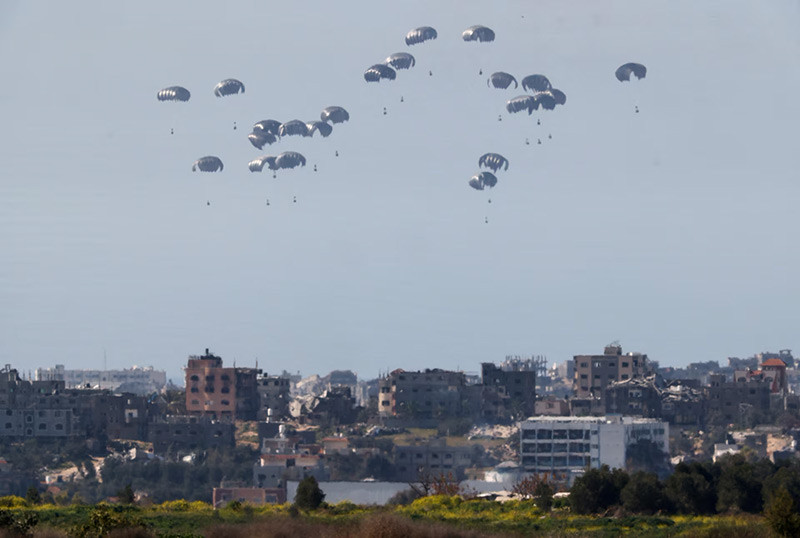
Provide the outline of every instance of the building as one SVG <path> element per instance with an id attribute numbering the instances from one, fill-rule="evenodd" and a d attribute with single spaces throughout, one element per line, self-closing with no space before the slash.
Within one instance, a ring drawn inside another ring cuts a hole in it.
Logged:
<path id="1" fill-rule="evenodd" d="M 484 389 L 484 395 L 481 416 L 486 420 L 490 422 L 503 419 L 520 418 L 530 416 L 535 413 L 536 389 L 536 371 L 530 361 L 522 361 L 512 362 L 507 360 L 499 367 L 492 363 L 481 363 L 481 378 Z M 495 393 L 491 399 L 487 393 L 491 391 Z"/>
<path id="2" fill-rule="evenodd" d="M 466 375 L 462 372 L 448 371 L 436 368 L 422 371 L 405 371 L 399 368 L 379 380 L 379 414 L 382 418 L 393 417 L 420 420 L 435 420 L 443 418 L 454 418 L 469 416 L 477 402 L 469 400 L 467 393 Z"/>
<path id="3" fill-rule="evenodd" d="M 739 421 L 755 412 L 764 412 L 769 411 L 771 402 L 770 398 L 771 384 L 764 382 L 762 376 L 751 376 L 748 369 L 735 373 L 735 381 L 727 381 L 725 374 L 711 374 L 710 379 L 710 385 L 707 389 L 707 420 L 712 423 L 719 424 L 725 424 Z"/>
<path id="4" fill-rule="evenodd" d="M 395 445 L 393 452 L 393 461 L 396 472 L 395 479 L 406 481 L 417 481 L 421 474 L 429 474 L 435 476 L 452 474 L 455 479 L 462 480 L 467 476 L 465 472 L 468 467 L 472 466 L 475 455 L 471 446 L 448 446 L 444 437 L 440 439 L 431 439 L 427 443 L 412 445 Z"/>
<path id="5" fill-rule="evenodd" d="M 578 355 L 573 357 L 574 365 L 573 390 L 574 395 L 579 398 L 594 397 L 602 398 L 607 385 L 612 382 L 643 377 L 650 373 L 651 368 L 646 354 L 630 353 L 623 355 L 621 346 L 615 343 L 605 347 L 603 355 Z"/>
<path id="6" fill-rule="evenodd" d="M 160 391 L 166 384 L 166 371 L 156 370 L 152 366 L 144 367 L 134 366 L 130 369 L 114 370 L 97 370 L 81 369 L 71 370 L 65 369 L 64 365 L 57 365 L 53 368 L 37 368 L 35 372 L 35 381 L 63 381 L 66 388 L 84 388 L 105 389 L 113 391 L 120 391 L 143 395 Z"/>
<path id="7" fill-rule="evenodd" d="M 215 509 L 221 508 L 234 501 L 255 505 L 272 504 L 284 504 L 286 501 L 286 488 L 259 488 L 237 487 L 221 488 L 213 488 L 212 495 L 212 504 Z"/>
<path id="8" fill-rule="evenodd" d="M 235 446 L 235 428 L 232 423 L 216 421 L 208 417 L 196 416 L 168 416 L 152 422 L 149 426 L 148 441 L 153 443 L 154 453 L 164 453 L 171 450 L 178 451 L 189 451 L 208 448 L 231 447 Z"/>
<path id="9" fill-rule="evenodd" d="M 186 409 L 189 414 L 208 416 L 215 419 L 244 420 L 256 420 L 259 408 L 259 395 L 257 385 L 257 376 L 260 370 L 252 368 L 223 367 L 222 358 L 211 354 L 207 348 L 204 356 L 190 356 L 185 370 L 186 390 Z"/>
<path id="10" fill-rule="evenodd" d="M 661 420 L 615 416 L 602 417 L 532 417 L 520 423 L 520 443 L 521 465 L 526 473 L 547 474 L 558 480 L 569 482 L 589 468 L 598 468 L 605 464 L 612 468 L 626 469 L 626 450 L 639 440 L 649 440 L 656 444 L 665 454 L 669 454 L 669 425 Z"/>
<path id="11" fill-rule="evenodd" d="M 257 387 L 259 398 L 258 420 L 281 420 L 290 416 L 289 411 L 289 404 L 291 400 L 291 382 L 288 376 L 282 375 L 276 375 L 270 376 L 265 373 L 257 378 Z"/>
<path id="12" fill-rule="evenodd" d="M 606 413 L 653 418 L 661 417 L 662 407 L 660 390 L 656 383 L 655 376 L 624 379 L 620 381 L 613 381 L 606 386 L 603 400 Z"/>

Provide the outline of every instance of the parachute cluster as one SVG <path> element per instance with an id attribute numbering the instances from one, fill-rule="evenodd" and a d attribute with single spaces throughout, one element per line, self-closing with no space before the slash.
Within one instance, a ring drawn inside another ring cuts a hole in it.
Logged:
<path id="1" fill-rule="evenodd" d="M 516 89 L 521 86 L 525 93 L 505 100 L 505 109 L 508 114 L 518 114 L 525 111 L 529 117 L 539 110 L 551 111 L 566 104 L 566 95 L 562 90 L 554 88 L 547 76 L 540 74 L 529 74 L 518 80 L 513 74 L 503 71 L 495 71 L 486 78 L 487 87 L 500 90 Z M 332 135 L 335 125 L 349 122 L 350 113 L 341 106 L 330 106 L 323 109 L 318 120 L 304 121 L 297 118 L 282 122 L 274 119 L 267 119 L 256 122 L 247 137 L 251 145 L 259 150 L 294 137 L 312 138 L 316 135 L 324 139 Z M 395 52 L 385 57 L 383 61 L 372 65 L 364 71 L 363 78 L 367 83 L 396 80 L 398 71 L 409 70 L 415 67 L 417 63 L 415 56 L 407 52 Z M 478 158 L 478 167 L 482 169 L 468 180 L 468 186 L 479 191 L 494 188 L 498 182 L 497 174 L 508 170 L 510 160 L 498 153 L 487 153 Z M 250 161 L 247 168 L 252 172 L 262 172 L 265 168 L 272 171 L 275 178 L 275 172 L 307 166 L 307 158 L 297 151 L 285 151 L 275 155 L 262 155 Z M 619 82 L 630 82 L 646 78 L 647 68 L 641 63 L 629 62 L 621 65 L 613 72 Z M 411 29 L 405 36 L 405 44 L 410 47 L 438 39 L 438 31 L 429 25 Z M 481 25 L 467 27 L 461 35 L 464 42 L 491 43 L 497 38 L 494 30 Z M 183 86 L 167 86 L 156 93 L 159 102 L 188 102 L 191 98 L 191 92 Z M 230 78 L 220 81 L 213 89 L 214 96 L 221 98 L 245 93 L 245 86 L 240 80 Z M 196 160 L 192 165 L 192 171 L 207 172 L 221 172 L 225 168 L 219 156 L 207 155 Z M 537 115 L 537 125 L 541 125 L 541 119 Z M 502 113 L 497 119 L 502 122 Z M 484 75 L 482 68 L 478 75 Z M 636 104 L 635 112 L 640 112 Z"/>
<path id="2" fill-rule="evenodd" d="M 252 146 L 260 150 L 265 146 L 274 144 L 285 138 L 297 136 L 312 137 L 316 134 L 325 139 L 333 133 L 333 124 L 340 124 L 349 121 L 350 116 L 347 110 L 340 106 L 328 106 L 321 111 L 319 120 L 304 121 L 296 119 L 283 122 L 272 119 L 262 120 L 254 124 L 252 130 L 247 137 Z M 297 151 L 285 151 L 275 156 L 264 155 L 250 161 L 247 168 L 252 172 L 261 172 L 265 167 L 274 173 L 280 170 L 287 170 L 306 166 L 307 158 Z M 207 155 L 196 160 L 192 165 L 192 172 L 221 172 L 225 169 L 222 159 L 215 155 Z M 245 93 L 245 85 L 237 79 L 226 79 L 219 82 L 213 89 L 214 95 L 219 98 Z M 189 102 L 191 95 L 189 90 L 181 86 L 170 86 L 157 91 L 158 101 L 168 101 Z"/>

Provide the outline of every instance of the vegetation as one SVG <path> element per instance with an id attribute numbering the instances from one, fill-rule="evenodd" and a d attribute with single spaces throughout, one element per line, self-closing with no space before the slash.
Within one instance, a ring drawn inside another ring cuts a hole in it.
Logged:
<path id="1" fill-rule="evenodd" d="M 315 510 L 321 505 L 325 497 L 325 495 L 320 488 L 316 479 L 312 476 L 308 476 L 301 481 L 298 485 L 294 501 L 296 507 L 303 510 Z"/>

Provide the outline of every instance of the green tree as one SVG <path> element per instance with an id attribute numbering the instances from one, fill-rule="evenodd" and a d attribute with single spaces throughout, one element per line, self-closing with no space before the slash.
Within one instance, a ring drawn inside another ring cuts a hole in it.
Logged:
<path id="1" fill-rule="evenodd" d="M 713 474 L 710 469 L 702 464 L 696 462 L 691 464 L 681 463 L 677 465 L 673 474 L 668 477 L 665 486 L 665 492 L 675 510 L 684 514 L 713 514 L 716 510 L 717 497 Z"/>
<path id="2" fill-rule="evenodd" d="M 533 497 L 537 507 L 544 511 L 548 512 L 552 509 L 553 503 L 553 496 L 555 491 L 552 485 L 546 480 L 542 480 L 535 486 Z"/>
<path id="3" fill-rule="evenodd" d="M 624 508 L 634 513 L 640 513 L 651 514 L 668 508 L 668 501 L 664 491 L 663 485 L 655 474 L 641 471 L 637 471 L 631 475 L 629 481 L 619 494 Z"/>
<path id="4" fill-rule="evenodd" d="M 590 469 L 582 476 L 576 479 L 570 491 L 569 501 L 572 511 L 581 514 L 597 513 L 619 504 L 621 491 L 627 484 L 629 478 L 626 472 L 618 469 L 611 471 L 607 465 L 603 465 L 600 469 Z"/>
<path id="5" fill-rule="evenodd" d="M 37 505 L 41 503 L 41 494 L 35 486 L 30 486 L 26 493 L 26 501 L 32 505 Z"/>
<path id="6" fill-rule="evenodd" d="M 800 517 L 795 510 L 795 502 L 788 490 L 781 487 L 772 497 L 765 510 L 764 515 L 770 528 L 779 536 L 784 537 L 795 537 L 800 535 Z"/>
<path id="7" fill-rule="evenodd" d="M 313 476 L 308 476 L 301 481 L 298 485 L 297 491 L 295 496 L 294 503 L 298 508 L 305 510 L 313 510 L 319 507 L 325 498 L 325 494 L 321 490 L 317 481 Z"/>
<path id="8" fill-rule="evenodd" d="M 761 511 L 763 502 L 761 493 L 762 483 L 755 471 L 756 467 L 737 454 L 723 459 L 721 466 L 721 471 L 717 487 L 717 508 L 718 512 L 733 511 L 738 511 L 756 513 Z"/>
<path id="9" fill-rule="evenodd" d="M 123 489 L 118 492 L 119 501 L 124 504 L 133 504 L 135 501 L 135 496 L 134 492 L 130 483 L 128 483 Z"/>

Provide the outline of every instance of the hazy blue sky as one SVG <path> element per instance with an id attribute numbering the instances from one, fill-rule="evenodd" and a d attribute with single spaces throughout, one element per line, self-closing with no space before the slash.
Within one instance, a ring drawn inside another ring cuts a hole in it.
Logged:
<path id="1" fill-rule="evenodd" d="M 228 362 L 307 374 L 348 367 L 366 378 L 388 369 L 438 367 L 478 370 L 480 361 L 501 361 L 506 354 L 544 354 L 553 362 L 600 350 L 611 340 L 673 366 L 797 346 L 800 244 L 797 239 L 800 7 L 796 0 L 619 0 L 333 2 L 101 1 L 73 3 L 5 0 L 0 6 L 0 257 L 0 362 L 26 369 L 62 363 L 71 368 L 102 367 L 105 349 L 109 368 L 151 364 L 178 378 L 187 356 L 209 347 Z M 278 175 L 249 173 L 246 162 L 261 154 L 245 138 L 258 119 L 316 119 L 324 106 L 346 106 L 352 118 L 326 139 L 287 138 L 263 152 L 302 151 L 309 166 Z M 542 72 L 567 95 L 567 105 L 535 117 L 505 114 L 504 101 L 523 91 L 487 89 L 485 76 L 500 69 L 521 77 Z M 365 83 L 363 69 L 400 50 L 415 54 L 418 66 L 393 82 Z M 511 162 L 492 192 L 476 192 L 466 185 L 486 151 L 502 152 Z M 646 80 L 623 85 L 612 76 L 617 65 L 639 61 L 649 67 Z M 492 27 L 498 38 L 491 44 L 464 43 L 460 31 L 475 23 Z M 218 154 L 227 165 L 221 174 L 192 174 L 191 162 L 205 154 Z M 193 92 L 188 104 L 156 102 L 156 91 L 177 83 Z M 246 94 L 222 99 L 212 96 L 214 84 L 230 76 L 245 82 Z M 408 48 L 405 32 L 421 24 L 437 27 L 439 39 Z"/>

